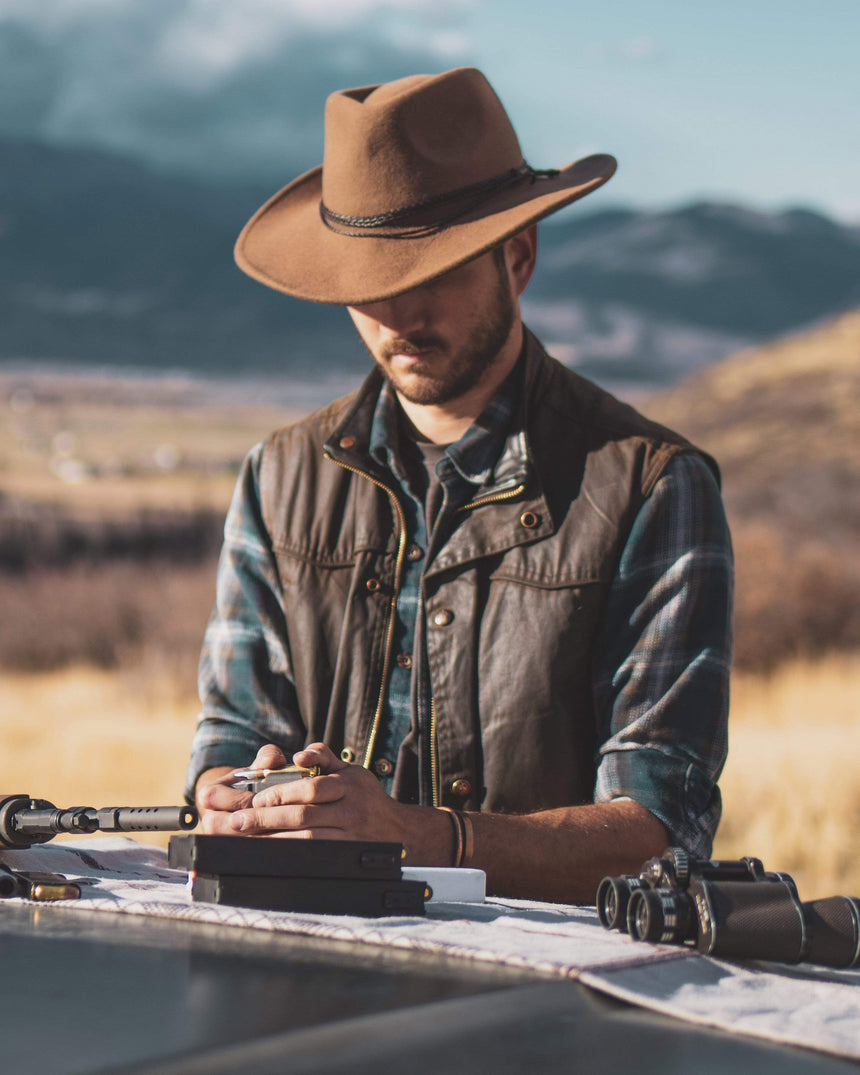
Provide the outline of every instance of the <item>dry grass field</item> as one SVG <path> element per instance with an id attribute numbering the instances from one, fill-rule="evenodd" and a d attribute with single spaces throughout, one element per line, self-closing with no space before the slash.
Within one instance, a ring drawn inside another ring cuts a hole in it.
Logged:
<path id="1" fill-rule="evenodd" d="M 3 700 L 2 724 L 3 748 L 0 758 L 0 791 L 47 799 L 59 806 L 180 805 L 197 706 L 193 685 L 155 668 L 108 670 L 84 666 L 74 666 L 38 675 L 0 671 L 0 696 Z M 141 835 L 143 842 L 166 846 L 167 834 Z"/>
<path id="2" fill-rule="evenodd" d="M 860 860 L 856 837 L 860 820 L 860 655 L 839 655 L 816 661 L 791 661 L 769 676 L 737 674 L 732 691 L 729 758 L 721 782 L 724 804 L 723 820 L 714 848 L 715 857 L 732 858 L 753 854 L 763 860 L 766 868 L 787 871 L 796 878 L 803 899 L 838 894 L 860 895 Z"/>
<path id="3" fill-rule="evenodd" d="M 74 514 L 113 518 L 150 509 L 223 507 L 228 503 L 237 467 L 246 451 L 266 433 L 301 415 L 326 398 L 326 384 L 316 387 L 275 383 L 268 387 L 219 381 L 194 380 L 183 375 L 151 377 L 127 375 L 113 377 L 64 371 L 0 369 L 0 494 L 29 502 L 58 504 Z M 331 397 L 346 388 L 339 381 L 332 386 Z"/>

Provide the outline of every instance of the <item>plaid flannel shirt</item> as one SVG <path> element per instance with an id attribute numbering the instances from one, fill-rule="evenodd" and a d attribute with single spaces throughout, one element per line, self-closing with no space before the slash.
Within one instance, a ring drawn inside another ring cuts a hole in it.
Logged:
<path id="1" fill-rule="evenodd" d="M 699 456 L 685 453 L 671 462 L 636 517 L 610 589 L 602 633 L 595 645 L 593 693 L 601 727 L 594 800 L 633 799 L 662 821 L 673 842 L 707 858 L 720 815 L 720 797 L 716 782 L 726 757 L 733 570 L 729 534 L 718 488 L 710 469 Z M 204 638 L 199 683 L 202 703 L 188 777 L 189 797 L 200 773 L 215 766 L 248 764 L 261 745 L 275 741 L 288 755 L 303 746 L 305 734 L 290 673 L 290 652 L 273 554 L 260 509 L 259 474 L 262 444 L 247 456 L 227 519 L 217 582 L 217 601 Z M 446 490 L 445 511 L 463 502 L 486 477 L 499 452 L 512 416 L 516 381 L 512 375 L 478 420 L 446 454 L 437 469 Z M 410 493 L 396 459 L 395 405 L 393 392 L 382 390 L 376 411 L 370 448 L 378 460 L 386 462 L 403 488 L 411 542 L 427 547 L 422 504 Z M 410 663 L 403 659 L 393 670 L 380 737 L 381 752 L 392 758 L 412 723 Z M 408 655 L 415 640 L 421 560 L 410 563 L 397 609 L 398 652 Z"/>

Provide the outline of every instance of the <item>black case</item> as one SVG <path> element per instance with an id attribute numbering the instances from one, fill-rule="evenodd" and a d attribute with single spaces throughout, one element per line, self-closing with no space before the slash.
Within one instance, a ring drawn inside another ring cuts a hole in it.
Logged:
<path id="1" fill-rule="evenodd" d="M 424 899 L 428 893 L 424 881 L 382 880 L 356 880 L 259 876 L 206 876 L 199 873 L 192 878 L 192 900 L 241 907 L 303 913 L 336 914 L 372 917 L 425 914 Z"/>
<path id="2" fill-rule="evenodd" d="M 400 881 L 403 850 L 402 844 L 343 840 L 298 840 L 267 837 L 218 836 L 192 834 L 170 837 L 168 856 L 170 866 L 203 874 L 223 876 L 228 875 L 279 878 L 325 878 Z"/>

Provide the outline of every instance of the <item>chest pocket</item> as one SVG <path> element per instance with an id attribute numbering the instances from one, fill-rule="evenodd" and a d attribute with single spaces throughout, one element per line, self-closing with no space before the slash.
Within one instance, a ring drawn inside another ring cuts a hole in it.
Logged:
<path id="1" fill-rule="evenodd" d="M 489 790 L 485 808 L 524 813 L 556 805 L 589 801 L 593 793 L 595 737 L 595 720 L 591 686 L 593 643 L 601 611 L 604 588 L 601 584 L 541 584 L 508 577 L 500 570 L 489 579 L 479 646 L 479 713 L 484 763 L 484 781 Z"/>
<path id="2" fill-rule="evenodd" d="M 491 575 L 481 627 L 481 682 L 496 678 L 503 682 L 518 711 L 531 713 L 538 721 L 561 706 L 569 706 L 574 696 L 578 699 L 590 683 L 590 660 L 601 609 L 604 587 L 597 582 L 584 585 L 540 584 L 509 576 L 500 571 Z M 511 712 L 507 704 L 501 711 Z"/>

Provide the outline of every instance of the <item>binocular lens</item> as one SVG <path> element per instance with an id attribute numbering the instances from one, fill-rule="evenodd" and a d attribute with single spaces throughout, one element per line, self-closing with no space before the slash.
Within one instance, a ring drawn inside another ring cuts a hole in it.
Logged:
<path id="1" fill-rule="evenodd" d="M 644 887 L 644 883 L 639 877 L 629 876 L 607 877 L 602 880 L 597 892 L 596 903 L 600 922 L 606 929 L 617 929 L 623 932 L 627 932 L 627 913 L 629 901 L 632 893 Z"/>
<path id="2" fill-rule="evenodd" d="M 635 940 L 679 944 L 695 935 L 695 918 L 692 901 L 686 893 L 662 889 L 645 888 L 634 892 L 630 898 L 627 913 L 627 930 Z"/>

